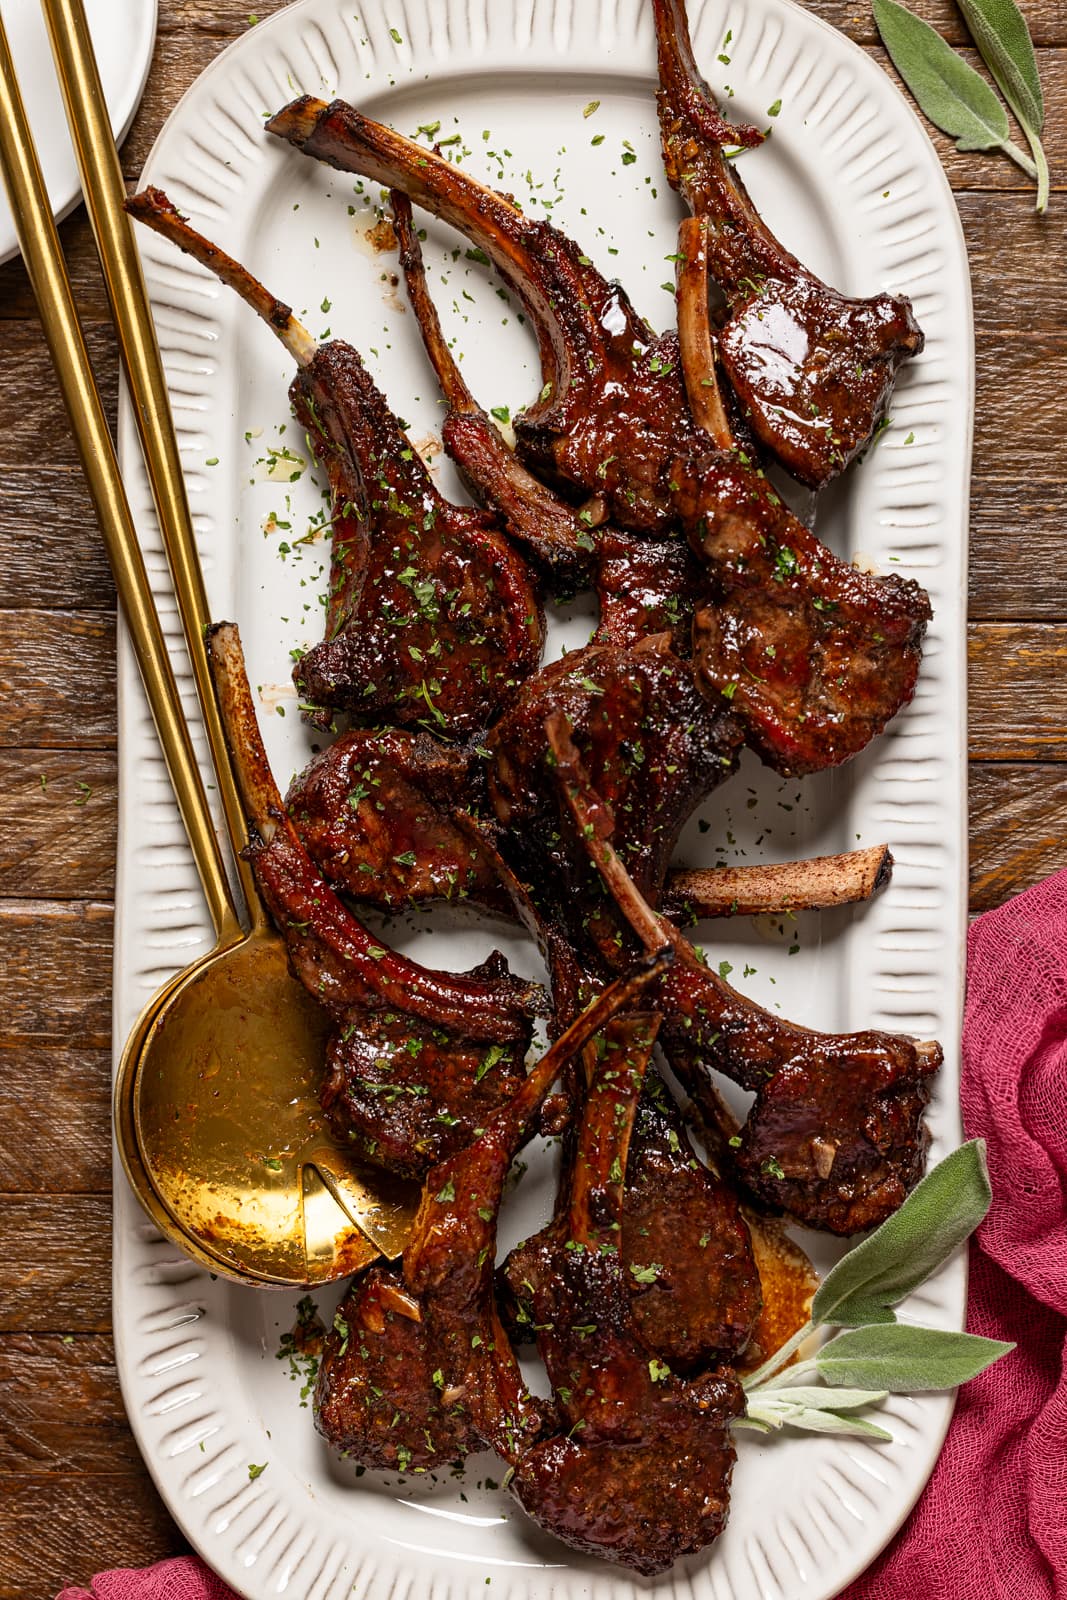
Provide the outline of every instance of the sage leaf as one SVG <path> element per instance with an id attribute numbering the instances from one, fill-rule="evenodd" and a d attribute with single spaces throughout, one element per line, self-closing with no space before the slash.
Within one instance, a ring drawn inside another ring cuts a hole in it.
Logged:
<path id="1" fill-rule="evenodd" d="M 956 53 L 930 25 L 893 0 L 871 0 L 877 28 L 896 69 L 923 112 L 940 129 L 956 139 L 959 151 L 998 149 L 1008 140 L 1010 131 L 1007 115 L 997 95 L 981 75 Z"/>
<path id="2" fill-rule="evenodd" d="M 1043 213 L 1048 203 L 1049 179 L 1047 160 L 1039 137 L 1044 123 L 1044 100 L 1035 53 L 1026 20 L 1014 0 L 958 0 L 959 6 L 984 61 L 1027 137 L 1036 165 L 1038 181 L 1037 210 Z"/>
<path id="3" fill-rule="evenodd" d="M 790 1386 L 784 1383 L 778 1386 L 769 1386 L 764 1390 L 758 1390 L 749 1397 L 750 1410 L 752 1402 L 761 1403 L 772 1397 L 794 1406 L 798 1405 L 804 1408 L 830 1410 L 845 1412 L 880 1403 L 888 1397 L 889 1389 L 806 1386 L 800 1385 Z"/>
<path id="4" fill-rule="evenodd" d="M 949 1389 L 965 1383 L 1016 1347 L 1012 1344 L 962 1333 L 896 1323 L 857 1328 L 837 1335 L 819 1350 L 814 1359 L 818 1373 L 838 1393 L 837 1385 L 853 1385 L 899 1393 Z M 842 1392 L 853 1394 L 851 1387 Z"/>
<path id="5" fill-rule="evenodd" d="M 1033 44 L 1025 18 L 1014 0 L 956 0 L 982 57 L 1008 104 L 1019 120 L 1040 133 L 1044 120 L 1044 101 Z"/>
<path id="6" fill-rule="evenodd" d="M 762 1431 L 790 1427 L 812 1432 L 861 1436 L 889 1441 L 893 1436 L 875 1424 L 844 1409 L 832 1410 L 833 1391 L 811 1390 L 794 1392 L 814 1394 L 820 1402 L 817 1406 L 789 1400 L 789 1390 L 757 1391 L 748 1396 L 748 1408 L 745 1416 L 736 1420 L 734 1425 L 755 1427 Z M 875 1391 L 857 1404 L 874 1403 L 885 1396 Z"/>
<path id="7" fill-rule="evenodd" d="M 854 1327 L 896 1321 L 892 1307 L 930 1276 L 976 1228 L 992 1202 L 983 1140 L 965 1143 L 931 1170 L 893 1215 L 845 1256 L 824 1279 L 812 1301 L 811 1318 L 814 1325 L 825 1324 Z"/>

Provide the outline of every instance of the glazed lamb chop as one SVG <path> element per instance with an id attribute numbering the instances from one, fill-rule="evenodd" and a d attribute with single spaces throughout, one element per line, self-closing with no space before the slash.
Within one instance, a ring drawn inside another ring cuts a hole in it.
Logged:
<path id="1" fill-rule="evenodd" d="M 474 806 L 484 788 L 484 762 L 468 748 L 444 744 L 423 731 L 358 729 L 342 735 L 310 762 L 291 784 L 286 797 L 287 810 L 306 851 L 330 883 L 354 900 L 390 911 L 429 901 L 470 902 L 497 913 L 509 913 L 512 907 L 483 851 L 456 826 L 452 813 L 459 799 Z"/>
<path id="2" fill-rule="evenodd" d="M 674 1371 L 689 1372 L 720 1362 L 735 1364 L 747 1348 L 761 1313 L 761 1285 L 748 1228 L 740 1212 L 737 1196 L 700 1161 L 689 1142 L 681 1114 L 663 1080 L 650 1068 L 636 1109 L 626 1169 L 621 1252 L 622 1271 L 630 1294 L 633 1323 L 646 1350 L 666 1361 Z"/>
<path id="3" fill-rule="evenodd" d="M 724 147 L 747 142 L 743 131 L 723 119 L 694 59 L 683 0 L 652 0 L 657 37 L 660 86 L 658 104 L 665 169 L 669 180 L 700 224 L 700 232 L 683 235 L 682 253 L 706 254 L 707 269 L 725 296 L 725 315 L 716 337 L 718 357 L 744 415 L 762 444 L 804 484 L 818 489 L 840 473 L 869 442 L 884 414 L 900 364 L 923 349 L 923 338 L 907 298 L 882 293 L 867 299 L 852 299 L 824 284 L 781 245 L 756 211 L 736 167 L 724 156 Z"/>
<path id="4" fill-rule="evenodd" d="M 635 1013 L 616 1019 L 584 1053 L 585 1107 L 569 1151 L 555 1216 L 548 1226 L 511 1254 L 506 1268 L 511 1290 L 536 1329 L 563 1431 L 532 1445 L 519 1460 L 510 1486 L 522 1506 L 541 1526 L 575 1548 L 650 1575 L 667 1570 L 680 1556 L 706 1548 L 725 1524 L 734 1454 L 728 1424 L 743 1411 L 742 1389 L 729 1369 L 686 1381 L 642 1342 L 618 1244 L 624 1228 L 624 1183 L 632 1125 L 659 1017 Z"/>
<path id="5" fill-rule="evenodd" d="M 893 1212 L 922 1174 L 928 1137 L 923 1120 L 933 1075 L 943 1059 L 939 1046 L 876 1030 L 838 1035 L 824 1034 L 784 1021 L 736 992 L 703 961 L 682 934 L 650 908 L 611 842 L 616 822 L 588 778 L 563 714 L 556 712 L 546 727 L 556 778 L 570 811 L 572 837 L 590 853 L 637 948 L 658 948 L 669 941 L 677 960 L 654 997 L 664 1019 L 661 1035 L 669 1063 L 685 1089 L 697 1101 L 705 1094 L 709 1070 L 719 1072 L 756 1096 L 730 1156 L 732 1171 L 752 1197 L 813 1227 L 845 1236 L 875 1226 Z"/>
<path id="6" fill-rule="evenodd" d="M 408 294 L 428 355 L 449 409 L 442 431 L 443 443 L 478 501 L 501 516 L 510 535 L 524 545 L 549 574 L 558 595 L 589 584 L 596 590 L 600 616 L 593 642 L 629 646 L 648 636 L 669 631 L 674 652 L 686 659 L 691 653 L 692 619 L 697 604 L 708 595 L 708 585 L 701 565 L 682 540 L 639 538 L 604 520 L 608 512 L 599 495 L 578 511 L 528 471 L 507 445 L 496 423 L 476 403 L 443 336 L 436 308 L 428 291 L 422 254 L 407 195 L 395 190 L 390 197 Z"/>
<path id="7" fill-rule="evenodd" d="M 512 976 L 498 952 L 468 973 L 436 972 L 389 949 L 341 902 L 308 858 L 275 786 L 262 743 L 235 626 L 221 623 L 210 632 L 209 655 L 250 828 L 249 855 L 261 894 L 287 944 L 292 970 L 336 1022 L 328 1047 L 323 1104 L 334 1128 L 369 1160 L 395 1174 L 422 1177 L 443 1156 L 466 1147 L 521 1082 L 535 1015 L 545 1010 L 541 987 Z"/>
<path id="8" fill-rule="evenodd" d="M 551 1085 L 571 1056 L 664 969 L 665 957 L 640 968 L 600 994 L 543 1057 L 473 1143 L 429 1172 L 401 1267 L 377 1267 L 353 1282 L 327 1339 L 317 1384 L 314 1414 L 321 1433 L 348 1456 L 367 1467 L 440 1468 L 488 1445 L 513 1465 L 533 1439 L 556 1423 L 552 1411 L 529 1395 L 497 1310 L 494 1288 L 497 1218 L 509 1167 Z"/>
<path id="9" fill-rule="evenodd" d="M 451 738 L 477 734 L 509 703 L 519 683 L 537 667 L 543 641 L 543 613 L 530 573 L 490 515 L 445 501 L 353 348 L 337 339 L 318 347 L 285 305 L 273 298 L 246 270 L 190 227 L 160 190 L 149 189 L 126 202 L 131 215 L 178 245 L 238 292 L 276 334 L 298 365 L 289 399 L 328 478 L 332 496 L 332 554 L 325 638 L 298 661 L 293 675 L 301 695 L 312 707 L 344 709 L 364 721 L 387 719 L 402 726 L 424 726 Z"/>
<path id="10" fill-rule="evenodd" d="M 725 696 L 745 728 L 746 744 L 781 774 L 799 776 L 840 764 L 861 751 L 913 697 L 921 662 L 922 643 L 931 612 L 928 596 L 915 580 L 866 574 L 832 553 L 790 512 L 765 478 L 746 468 L 737 456 L 711 450 L 675 465 L 676 506 L 694 551 L 705 565 L 711 603 L 696 608 L 693 624 L 693 662 L 700 684 L 713 703 Z"/>
<path id="11" fill-rule="evenodd" d="M 580 746 L 592 780 L 619 822 L 618 848 L 645 896 L 657 904 L 680 829 L 696 805 L 735 769 L 740 733 L 725 701 L 712 709 L 699 695 L 691 668 L 672 654 L 663 635 L 629 649 L 592 645 L 549 665 L 525 685 L 514 708 L 489 732 L 489 797 L 501 830 L 501 851 L 533 892 L 547 914 L 563 928 L 577 953 L 610 974 L 627 958 L 617 912 L 583 846 L 561 822 L 559 797 L 551 780 L 546 718 L 564 714 Z"/>
<path id="12" fill-rule="evenodd" d="M 608 515 L 622 528 L 645 534 L 669 530 L 673 520 L 670 466 L 675 454 L 703 438 L 691 417 L 681 373 L 676 334 L 655 335 L 633 309 L 621 285 L 606 282 L 579 247 L 545 221 L 526 217 L 511 201 L 484 186 L 434 152 L 369 119 L 341 100 L 326 103 L 305 95 L 289 104 L 266 123 L 267 130 L 328 164 L 398 190 L 463 233 L 488 256 L 523 305 L 538 336 L 544 386 L 538 399 L 515 419 L 518 457 L 544 481 L 585 502 L 591 525 Z M 504 494 L 499 460 L 487 466 L 480 453 L 497 449 L 485 425 L 466 423 L 478 432 L 478 443 L 457 447 L 473 480 L 496 483 L 495 493 Z M 553 540 L 570 538 L 550 512 Z M 463 400 L 460 405 L 468 419 L 474 414 Z"/>

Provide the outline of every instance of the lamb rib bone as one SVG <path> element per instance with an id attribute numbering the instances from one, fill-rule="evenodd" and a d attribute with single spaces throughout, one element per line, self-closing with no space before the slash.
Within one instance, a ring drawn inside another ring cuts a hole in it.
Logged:
<path id="1" fill-rule="evenodd" d="M 392 1171 L 420 1177 L 440 1156 L 465 1145 L 520 1082 L 534 1015 L 545 1008 L 541 987 L 512 976 L 499 954 L 464 975 L 431 970 L 388 949 L 341 902 L 317 872 L 302 847 L 271 777 L 241 656 L 239 636 L 233 624 L 219 624 L 209 634 L 208 650 L 252 838 L 249 854 L 262 895 L 286 941 L 293 970 L 335 1021 L 323 1099 L 335 1127 L 339 1124 L 365 1156 Z"/>
<path id="2" fill-rule="evenodd" d="M 814 1227 L 847 1235 L 877 1225 L 896 1209 L 922 1173 L 928 1136 L 922 1121 L 932 1075 L 943 1060 L 939 1046 L 876 1030 L 842 1035 L 823 1034 L 784 1021 L 736 992 L 700 960 L 686 938 L 647 905 L 612 845 L 613 818 L 587 779 L 563 714 L 548 718 L 546 733 L 556 760 L 557 778 L 578 834 L 641 948 L 671 943 L 677 960 L 654 999 L 665 1020 L 661 1032 L 673 1070 L 692 1096 L 712 1067 L 756 1095 L 731 1158 L 733 1170 L 754 1197 Z"/>
<path id="3" fill-rule="evenodd" d="M 702 217 L 683 218 L 679 225 L 676 271 L 676 298 L 680 355 L 689 404 L 695 421 L 723 451 L 732 450 L 735 441 L 717 376 L 718 357 L 715 337 L 711 325 L 709 299 L 708 224 Z"/>
<path id="4" fill-rule="evenodd" d="M 401 265 L 409 297 L 429 359 L 449 408 L 442 429 L 442 441 L 476 500 L 501 516 L 509 534 L 532 552 L 559 590 L 570 590 L 588 574 L 595 546 L 591 531 L 606 515 L 599 499 L 578 511 L 533 476 L 506 444 L 496 424 L 476 402 L 444 338 L 435 305 L 429 293 L 419 239 L 413 223 L 411 203 L 405 192 L 394 188 L 390 196 Z"/>
<path id="5" fill-rule="evenodd" d="M 801 482 L 818 489 L 839 474 L 869 442 L 885 411 L 900 363 L 922 351 L 923 338 L 907 298 L 884 294 L 853 300 L 824 284 L 781 245 L 759 215 L 736 168 L 724 155 L 723 142 L 740 142 L 730 124 L 723 124 L 710 89 L 694 63 L 684 0 L 653 0 L 661 88 L 657 96 L 665 170 L 669 181 L 703 225 L 709 270 L 726 297 L 726 319 L 718 334 L 718 351 L 723 369 L 755 434 Z M 692 394 L 693 372 L 686 373 Z"/>
<path id="6" fill-rule="evenodd" d="M 826 908 L 867 901 L 889 882 L 894 861 L 887 845 L 878 845 L 851 852 L 783 863 L 704 869 L 674 869 L 668 876 L 661 912 L 677 923 L 729 916 L 750 916 Z"/>
<path id="7" fill-rule="evenodd" d="M 297 662 L 294 675 L 299 691 L 316 706 L 342 708 L 362 718 L 426 726 L 454 738 L 475 735 L 499 713 L 523 678 L 537 666 L 543 641 L 543 618 L 539 598 L 523 561 L 487 514 L 443 500 L 355 350 L 338 339 L 318 347 L 285 305 L 275 299 L 243 267 L 194 230 L 160 190 L 148 189 L 126 203 L 132 215 L 191 255 L 236 291 L 270 326 L 299 365 L 289 398 L 328 477 L 332 495 L 332 556 L 324 639 Z"/>
<path id="8" fill-rule="evenodd" d="M 607 283 L 579 248 L 545 221 L 528 218 L 515 205 L 431 151 L 368 118 L 343 101 L 325 102 L 306 96 L 291 102 L 266 123 L 267 130 L 321 161 L 397 190 L 456 228 L 483 250 L 522 302 L 538 335 L 544 387 L 539 398 L 514 420 L 519 457 L 541 477 L 584 500 L 596 495 L 619 526 L 642 533 L 664 531 L 673 523 L 670 482 L 670 459 L 686 442 L 704 438 L 691 417 L 681 373 L 676 334 L 655 335 L 635 313 L 621 285 Z"/>

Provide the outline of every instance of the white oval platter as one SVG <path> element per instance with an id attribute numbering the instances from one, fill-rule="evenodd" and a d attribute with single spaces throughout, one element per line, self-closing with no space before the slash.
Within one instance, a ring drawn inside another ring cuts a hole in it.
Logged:
<path id="1" fill-rule="evenodd" d="M 967 258 L 948 184 L 919 122 L 878 66 L 842 36 L 786 0 L 691 0 L 697 57 L 736 117 L 774 125 L 766 146 L 741 158 L 754 198 L 791 249 L 846 292 L 911 294 L 928 343 L 900 381 L 889 427 L 862 464 L 813 508 L 819 532 L 837 548 L 922 580 L 936 610 L 917 698 L 879 742 L 845 770 L 785 784 L 750 761 L 686 829 L 678 857 L 694 864 L 817 853 L 888 839 L 897 861 L 891 887 L 870 906 L 786 923 L 719 924 L 703 937 L 746 991 L 798 1021 L 830 1029 L 884 1026 L 943 1041 L 947 1058 L 930 1111 L 934 1159 L 960 1141 L 957 1084 L 965 907 L 964 609 L 973 355 Z M 115 1198 L 115 1333 L 126 1404 L 145 1459 L 169 1507 L 196 1548 L 248 1600 L 424 1599 L 621 1600 L 649 1592 L 686 1600 L 828 1600 L 872 1560 L 906 1515 L 932 1470 L 952 1408 L 948 1395 L 895 1399 L 886 1407 L 893 1444 L 816 1437 L 740 1438 L 730 1523 L 718 1545 L 652 1584 L 576 1556 L 538 1532 L 493 1484 L 500 1464 L 472 1461 L 463 1479 L 363 1476 L 325 1451 L 279 1349 L 297 1298 L 212 1280 L 175 1253 L 143 1216 L 119 1172 Z M 661 177 L 654 109 L 654 43 L 647 5 L 634 0 L 303 0 L 243 35 L 192 87 L 166 125 L 145 170 L 202 229 L 243 260 L 312 327 L 355 343 L 422 449 L 442 415 L 411 316 L 391 279 L 396 263 L 368 240 L 378 196 L 267 138 L 262 118 L 296 93 L 340 94 L 409 133 L 433 122 L 455 158 L 569 231 L 658 327 L 670 322 L 677 203 Z M 311 748 L 289 682 L 290 650 L 318 637 L 327 554 L 320 535 L 298 544 L 322 510 L 320 485 L 277 452 L 309 453 L 288 413 L 285 353 L 242 305 L 161 240 L 141 237 L 214 615 L 240 621 L 272 760 L 283 786 Z M 153 990 L 210 944 L 208 924 L 126 640 L 120 653 L 121 814 L 115 980 L 116 1051 Z M 431 284 L 482 403 L 518 409 L 539 387 L 530 332 L 455 236 L 428 222 Z M 389 928 L 393 942 L 457 969 L 500 945 L 519 970 L 537 973 L 536 953 L 507 929 L 469 920 Z M 193 721 L 195 710 L 128 404 L 119 422 L 124 466 Z M 540 1222 L 551 1202 L 552 1156 L 537 1147 L 506 1211 L 505 1246 Z M 904 1305 L 903 1315 L 949 1328 L 962 1325 L 966 1272 L 958 1259 Z M 552 652 L 587 638 L 591 613 L 579 602 L 553 618 Z M 833 1246 L 807 1239 L 822 1267 L 836 1258 Z M 450 466 L 434 462 L 446 492 L 457 488 Z M 328 1322 L 340 1287 L 318 1297 Z"/>

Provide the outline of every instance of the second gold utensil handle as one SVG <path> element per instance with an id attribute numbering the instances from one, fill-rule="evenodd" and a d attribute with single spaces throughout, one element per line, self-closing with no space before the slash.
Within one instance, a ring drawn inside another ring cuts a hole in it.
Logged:
<path id="1" fill-rule="evenodd" d="M 0 15 L 0 161 L 23 256 L 102 531 L 148 698 L 214 926 L 220 937 L 239 935 L 240 929 L 208 803 L 101 402 L 92 371 L 4 27 Z"/>
<path id="2" fill-rule="evenodd" d="M 210 614 L 184 482 L 182 466 L 157 339 L 131 223 L 124 210 L 125 187 L 82 0 L 41 0 L 95 241 L 100 260 L 186 642 L 234 858 L 252 924 L 264 916 L 250 869 L 240 854 L 247 841 L 245 819 L 231 771 L 229 755 L 208 669 L 203 637 Z"/>

